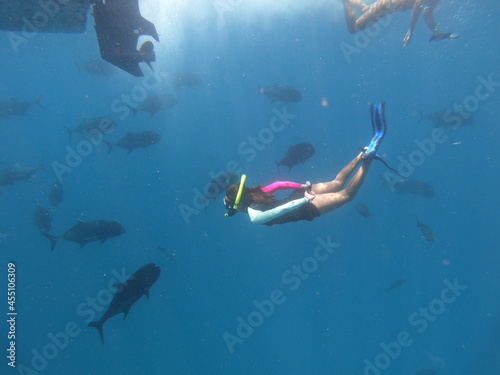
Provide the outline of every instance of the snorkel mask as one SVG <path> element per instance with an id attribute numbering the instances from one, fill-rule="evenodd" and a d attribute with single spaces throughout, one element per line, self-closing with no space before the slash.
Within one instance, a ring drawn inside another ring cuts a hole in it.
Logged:
<path id="1" fill-rule="evenodd" d="M 226 217 L 230 217 L 236 214 L 242 195 L 246 179 L 246 175 L 244 173 L 241 177 L 239 188 L 236 197 L 234 204 L 231 205 L 229 201 L 228 201 L 226 197 L 224 199 L 224 203 L 228 211 L 225 215 Z"/>

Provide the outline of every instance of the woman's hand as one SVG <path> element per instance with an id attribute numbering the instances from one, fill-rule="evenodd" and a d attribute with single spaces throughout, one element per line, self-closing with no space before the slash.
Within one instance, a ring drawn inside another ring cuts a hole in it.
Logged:
<path id="1" fill-rule="evenodd" d="M 317 195 L 312 192 L 305 191 L 304 196 L 308 201 L 309 202 L 313 201 L 316 196 Z"/>
<path id="2" fill-rule="evenodd" d="M 306 183 L 301 185 L 302 188 L 304 189 L 308 192 L 310 192 L 312 188 L 312 185 L 310 181 L 306 181 Z"/>

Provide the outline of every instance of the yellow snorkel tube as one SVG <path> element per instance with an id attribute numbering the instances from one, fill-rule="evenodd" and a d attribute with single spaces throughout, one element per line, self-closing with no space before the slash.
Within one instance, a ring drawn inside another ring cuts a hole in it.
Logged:
<path id="1" fill-rule="evenodd" d="M 240 183 L 236 198 L 234 204 L 231 206 L 226 206 L 228 210 L 228 212 L 224 214 L 226 217 L 230 217 L 234 215 L 237 211 L 241 199 L 247 176 L 244 173 L 241 177 Z"/>
<path id="2" fill-rule="evenodd" d="M 238 208 L 241 198 L 245 184 L 247 175 L 243 174 L 241 177 L 240 184 L 235 201 L 234 205 L 233 206 L 234 209 L 238 209 Z"/>

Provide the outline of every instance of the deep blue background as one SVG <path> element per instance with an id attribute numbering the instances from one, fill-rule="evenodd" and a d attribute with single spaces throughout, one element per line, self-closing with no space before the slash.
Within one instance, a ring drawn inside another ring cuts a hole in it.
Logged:
<path id="1" fill-rule="evenodd" d="M 0 290 L 6 288 L 6 263 L 16 261 L 18 289 L 17 364 L 31 367 L 32 349 L 41 352 L 50 341 L 48 334 L 62 332 L 69 321 L 82 330 L 40 373 L 61 375 L 110 374 L 363 374 L 365 358 L 371 361 L 382 351 L 380 344 L 396 340 L 399 331 L 409 331 L 413 340 L 382 374 L 411 374 L 421 369 L 436 369 L 441 374 L 500 374 L 499 308 L 498 149 L 499 86 L 474 112 L 474 126 L 444 129 L 447 138 L 411 176 L 434 186 L 435 199 L 392 193 L 382 178 L 387 169 L 375 162 L 355 201 L 317 220 L 272 227 L 252 225 L 243 213 L 227 220 L 220 196 L 185 222 L 179 207 L 192 206 L 193 197 L 230 161 L 235 161 L 248 176 L 248 185 L 265 184 L 281 179 L 318 182 L 330 180 L 371 138 L 368 104 L 386 100 L 389 131 L 380 149 L 389 163 L 398 166 L 398 156 L 406 157 L 417 148 L 414 142 L 429 137 L 434 126 L 427 120 L 418 123 L 419 112 L 429 113 L 459 104 L 475 93 L 480 77 L 500 79 L 498 39 L 499 8 L 498 1 L 444 1 L 435 13 L 444 28 L 459 33 L 461 38 L 429 44 L 430 32 L 420 20 L 411 44 L 403 49 L 401 41 L 407 28 L 410 13 L 399 14 L 347 60 L 341 46 L 356 46 L 355 37 L 347 33 L 340 2 L 307 2 L 298 7 L 285 0 L 272 6 L 246 1 L 227 2 L 225 12 L 217 11 L 217 1 L 155 4 L 155 0 L 141 2 L 144 16 L 156 24 L 160 37 L 154 69 L 163 79 L 162 90 L 177 96 L 178 106 L 151 117 L 143 112 L 120 120 L 111 103 L 143 85 L 143 80 L 120 72 L 108 78 L 77 70 L 77 65 L 99 56 L 91 15 L 85 35 L 39 34 L 14 53 L 5 32 L 0 32 L 0 101 L 11 97 L 31 101 L 40 96 L 45 109 L 33 105 L 26 115 L 0 119 L 0 169 L 18 164 L 36 166 L 43 160 L 46 168 L 30 182 L 1 189 L 0 241 Z M 162 143 L 130 154 L 119 148 L 108 154 L 105 145 L 98 146 L 73 172 L 64 175 L 64 202 L 51 210 L 55 235 L 65 232 L 77 220 L 113 219 L 122 223 L 128 232 L 103 244 L 91 243 L 81 249 L 74 243 L 60 240 L 54 253 L 32 223 L 36 202 L 49 207 L 46 195 L 55 179 L 50 163 L 64 161 L 67 145 L 75 148 L 84 138 L 77 133 L 69 141 L 63 125 L 74 128 L 84 117 L 111 116 L 119 126 L 107 139 L 115 143 L 126 131 L 154 130 L 162 134 Z M 105 345 L 76 308 L 105 289 L 117 270 L 130 274 L 149 261 L 159 264 L 163 272 L 147 298 L 138 301 L 124 322 L 119 315 L 104 324 Z M 287 112 L 297 116 L 250 160 L 237 150 L 241 143 L 265 129 L 284 103 L 271 104 L 266 96 L 256 96 L 257 85 L 270 86 L 275 82 L 299 88 L 305 101 L 286 105 Z M 230 355 L 222 334 L 236 334 L 238 316 L 245 319 L 255 308 L 251 301 L 268 299 L 273 289 L 281 289 L 288 299 Z M 312 254 L 320 237 L 340 244 L 337 254 L 324 261 L 295 292 L 282 282 L 283 273 Z M 409 324 L 409 315 L 440 297 L 446 279 L 468 287 L 422 334 Z M 309 141 L 317 147 L 315 157 L 278 177 L 274 161 L 282 157 L 290 144 Z M 167 81 L 174 72 L 195 72 L 203 78 L 203 86 L 175 90 Z M 439 239 L 432 244 L 422 239 L 415 220 L 429 224 Z M 353 209 L 357 203 L 367 203 L 373 215 L 366 220 Z M 407 278 L 407 286 L 386 294 L 389 284 L 400 278 Z M 166 261 L 158 244 L 176 251 L 175 261 Z M 2 373 L 13 373 L 2 356 Z M 3 354 L 8 326 L 1 329 Z"/>

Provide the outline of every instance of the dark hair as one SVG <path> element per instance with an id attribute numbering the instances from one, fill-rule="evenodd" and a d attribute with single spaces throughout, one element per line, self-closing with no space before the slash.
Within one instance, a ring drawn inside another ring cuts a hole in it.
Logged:
<path id="1" fill-rule="evenodd" d="M 274 195 L 271 193 L 264 192 L 262 189 L 263 185 L 259 185 L 254 187 L 244 187 L 240 203 L 245 209 L 252 203 L 269 203 L 273 201 Z M 234 204 L 240 184 L 238 184 L 229 186 L 226 192 L 226 197 L 228 201 Z"/>

